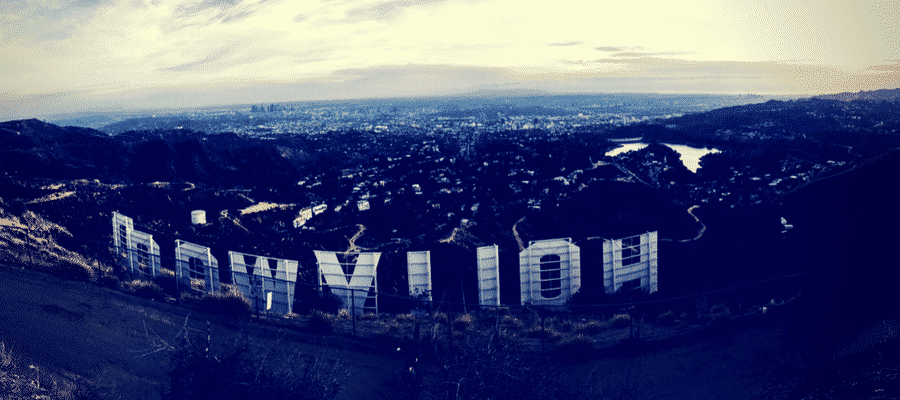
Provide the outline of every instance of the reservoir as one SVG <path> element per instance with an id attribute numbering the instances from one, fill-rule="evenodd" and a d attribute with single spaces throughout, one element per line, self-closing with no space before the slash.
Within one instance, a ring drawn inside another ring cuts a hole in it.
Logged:
<path id="1" fill-rule="evenodd" d="M 712 153 L 720 153 L 720 150 L 713 148 L 696 148 L 684 145 L 666 144 L 662 144 L 671 148 L 680 154 L 680 159 L 685 167 L 689 170 L 694 173 L 700 168 L 699 161 L 703 156 Z M 638 143 L 625 143 L 618 147 L 605 153 L 605 156 L 614 157 L 622 153 L 643 149 L 649 144 L 637 142 Z"/>

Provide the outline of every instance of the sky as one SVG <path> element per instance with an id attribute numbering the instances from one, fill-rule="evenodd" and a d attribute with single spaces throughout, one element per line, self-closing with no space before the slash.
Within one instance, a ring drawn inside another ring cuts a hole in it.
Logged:
<path id="1" fill-rule="evenodd" d="M 543 91 L 549 93 L 612 93 L 625 92 L 813 95 L 900 87 L 900 1 L 828 0 L 657 1 L 653 0 L 604 1 L 444 0 L 39 0 L 0 0 L 0 120 L 83 111 L 112 111 L 145 108 L 357 98 L 450 95 L 474 91 Z"/>

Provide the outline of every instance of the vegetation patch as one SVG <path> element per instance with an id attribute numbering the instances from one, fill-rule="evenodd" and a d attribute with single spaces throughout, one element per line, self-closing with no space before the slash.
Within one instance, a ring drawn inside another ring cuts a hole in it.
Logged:
<path id="1" fill-rule="evenodd" d="M 227 285 L 223 285 L 223 290 L 219 292 L 203 294 L 197 301 L 196 309 L 201 312 L 211 313 L 233 318 L 239 318 L 249 316 L 252 312 L 252 307 L 249 300 L 244 297 L 234 286 Z"/>
<path id="2" fill-rule="evenodd" d="M 676 320 L 676 316 L 672 309 L 664 312 L 660 313 L 657 319 L 657 324 L 663 326 L 671 326 L 675 324 Z"/>
<path id="3" fill-rule="evenodd" d="M 335 315 L 316 310 L 314 310 L 310 315 L 308 323 L 308 327 L 312 333 L 321 334 L 332 334 L 337 318 Z"/>
<path id="4" fill-rule="evenodd" d="M 583 335 L 576 335 L 572 336 L 568 336 L 559 341 L 557 348 L 557 355 L 565 359 L 579 361 L 583 361 L 589 359 L 595 351 L 596 339 Z"/>
<path id="5" fill-rule="evenodd" d="M 161 286 L 152 281 L 142 280 L 133 280 L 124 284 L 129 293 L 139 297 L 159 301 L 163 301 L 165 298 L 165 294 Z"/>
<path id="6" fill-rule="evenodd" d="M 332 399 L 336 397 L 346 378 L 342 363 L 338 361 L 326 361 L 319 357 L 292 355 L 284 362 L 269 361 L 270 353 L 253 348 L 249 338 L 245 337 L 232 346 L 214 353 L 210 351 L 210 343 L 205 340 L 196 340 L 170 355 L 171 371 L 168 376 L 170 384 L 163 396 L 164 400 L 235 399 Z"/>
<path id="7" fill-rule="evenodd" d="M 623 328 L 629 326 L 631 323 L 631 316 L 628 314 L 617 314 L 611 317 L 609 321 L 610 325 L 614 328 Z"/>

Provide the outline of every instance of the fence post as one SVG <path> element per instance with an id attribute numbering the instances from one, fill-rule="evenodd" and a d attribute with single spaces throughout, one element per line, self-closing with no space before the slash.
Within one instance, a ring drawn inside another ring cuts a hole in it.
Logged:
<path id="1" fill-rule="evenodd" d="M 179 265 L 178 254 L 176 253 L 174 276 L 176 284 L 176 291 L 175 295 L 176 301 L 176 305 L 180 305 L 180 282 L 178 271 L 179 273 Z M 210 266 L 209 273 L 211 277 L 212 274 L 212 269 Z M 212 284 L 212 279 L 210 279 L 210 284 Z"/>
<path id="2" fill-rule="evenodd" d="M 543 354 L 545 350 L 546 331 L 545 328 L 545 314 L 546 314 L 543 309 L 544 308 L 540 308 L 541 314 L 541 353 Z"/>
<path id="3" fill-rule="evenodd" d="M 629 313 L 630 331 L 630 338 L 633 339 L 634 339 L 635 335 L 635 328 L 634 321 L 634 317 L 632 317 L 631 313 Z"/>
<path id="4" fill-rule="evenodd" d="M 452 311 L 448 308 L 447 316 L 448 322 L 448 341 L 449 347 L 453 348 L 452 347 Z"/>
<path id="5" fill-rule="evenodd" d="M 352 323 L 353 336 L 356 337 L 357 335 L 356 322 L 356 318 L 355 295 L 355 289 L 351 289 L 351 309 L 350 311 Z"/>

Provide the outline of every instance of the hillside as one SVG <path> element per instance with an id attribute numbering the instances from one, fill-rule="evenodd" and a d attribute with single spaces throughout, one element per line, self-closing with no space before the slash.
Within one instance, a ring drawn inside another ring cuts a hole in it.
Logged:
<path id="1" fill-rule="evenodd" d="M 739 374 L 759 353 L 780 360 L 770 370 L 830 381 L 861 363 L 864 371 L 880 371 L 875 353 L 887 347 L 860 347 L 859 356 L 830 361 L 863 330 L 900 317 L 891 305 L 890 250 L 898 238 L 891 228 L 900 223 L 893 199 L 900 162 L 897 103 L 811 99 L 734 107 L 669 119 L 665 125 L 642 124 L 601 132 L 583 129 L 566 136 L 539 129 L 468 136 L 411 130 L 397 135 L 346 129 L 316 136 L 209 134 L 187 130 L 129 131 L 113 136 L 92 129 L 61 127 L 33 120 L 0 123 L 0 190 L 2 259 L 13 265 L 43 265 L 45 270 L 96 283 L 125 277 L 110 255 L 110 217 L 114 210 L 134 218 L 136 228 L 154 235 L 162 249 L 163 269 L 174 269 L 174 240 L 181 239 L 210 246 L 228 283 L 227 251 L 241 251 L 299 260 L 299 284 L 316 284 L 314 249 L 341 251 L 353 246 L 382 253 L 377 289 L 384 294 L 406 294 L 406 251 L 432 250 L 435 290 L 445 302 L 470 302 L 477 298 L 474 247 L 499 244 L 502 304 L 518 305 L 518 242 L 569 236 L 582 249 L 583 289 L 573 306 L 589 304 L 605 323 L 592 325 L 563 313 L 548 324 L 562 337 L 584 328 L 592 350 L 611 322 L 622 306 L 594 306 L 635 299 L 602 295 L 601 240 L 658 230 L 660 237 L 660 291 L 648 299 L 658 302 L 633 311 L 653 321 L 669 310 L 681 329 L 695 329 L 690 313 L 707 301 L 728 313 L 763 316 L 759 304 L 802 294 L 789 316 L 688 337 L 639 356 L 617 354 L 585 363 L 621 379 L 634 367 L 645 377 L 647 397 L 663 396 L 679 381 L 689 381 L 697 389 L 675 388 L 676 398 L 735 397 L 761 381 Z M 206 315 L 193 321 L 186 308 L 140 299 L 90 283 L 69 282 L 4 267 L 7 320 L 19 321 L 0 329 L 0 338 L 59 371 L 141 388 L 148 397 L 164 376 L 161 366 L 122 355 L 147 346 L 149 334 L 170 338 L 190 319 L 193 333 L 203 332 Z M 373 377 L 373 381 L 351 380 L 348 398 L 359 398 L 367 386 L 389 386 L 400 363 L 383 355 L 346 350 L 356 342 L 286 330 L 291 345 L 310 353 L 319 345 L 338 346 L 337 352 Z M 674 151 L 661 143 L 715 146 L 723 152 L 702 158 L 699 173 L 688 172 Z M 276 329 L 216 319 L 222 339 L 257 327 L 266 348 Z M 650 144 L 641 150 L 610 158 L 603 153 L 619 145 L 608 138 L 638 138 Z M 328 206 L 299 229 L 291 226 L 301 209 L 316 205 Z M 382 302 L 382 310 L 407 320 L 408 302 L 394 299 Z M 326 308 L 320 300 L 297 293 L 299 310 Z M 190 210 L 207 210 L 207 225 L 190 224 Z M 811 387 L 787 384 L 789 394 L 816 392 Z M 670 373 L 657 365 L 678 365 L 688 373 Z M 757 282 L 801 272 L 800 279 Z M 849 393 L 850 381 L 836 384 L 835 393 Z M 32 340 L 49 326 L 50 342 Z M 885 340 L 894 340 L 893 324 L 886 322 Z M 525 342 L 549 335 L 525 331 Z M 590 370 L 575 366 L 573 377 Z M 472 323 L 452 321 L 464 328 Z"/>

